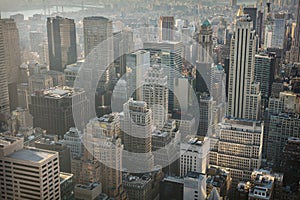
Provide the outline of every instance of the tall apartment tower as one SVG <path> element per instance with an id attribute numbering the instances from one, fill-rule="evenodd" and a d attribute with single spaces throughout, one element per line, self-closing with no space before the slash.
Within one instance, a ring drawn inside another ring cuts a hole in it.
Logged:
<path id="1" fill-rule="evenodd" d="M 229 80 L 228 103 L 228 109 L 227 114 L 234 118 L 256 120 L 259 118 L 260 102 L 260 96 L 259 85 L 254 83 L 254 61 L 256 50 L 256 42 L 257 40 L 251 19 L 248 15 L 244 15 L 239 12 L 236 21 L 235 27 L 235 31 L 231 40 L 230 53 Z"/>
<path id="2" fill-rule="evenodd" d="M 92 16 L 90 17 L 85 17 L 83 20 L 84 43 L 84 47 L 85 57 L 87 57 L 93 49 L 99 45 L 100 43 L 105 42 L 101 45 L 105 45 L 105 48 L 102 48 L 107 51 L 106 54 L 101 55 L 103 56 L 107 55 L 109 56 L 113 56 L 113 42 L 112 38 L 113 34 L 113 30 L 112 21 L 104 17 L 98 16 Z M 105 40 L 110 39 L 107 41 Z"/>
<path id="3" fill-rule="evenodd" d="M 6 69 L 6 76 L 1 76 L 1 81 L 7 80 L 9 96 L 10 111 L 15 110 L 18 105 L 17 85 L 19 78 L 19 68 L 21 64 L 21 58 L 19 42 L 19 32 L 16 25 L 15 21 L 12 19 L 3 19 L 2 20 L 0 16 L 0 46 L 3 58 L 0 62 L 4 62 L 3 63 Z M 6 90 L 5 86 L 0 89 Z M 6 95 L 4 93 L 4 101 L 6 101 L 5 98 Z M 0 73 L 5 73 L 2 69 Z M 3 105 L 4 109 L 8 106 Z"/>
<path id="4" fill-rule="evenodd" d="M 153 170 L 154 166 L 154 157 L 152 153 L 152 128 L 153 124 L 151 111 L 148 107 L 146 102 L 142 101 L 135 101 L 131 98 L 129 101 L 124 104 L 123 112 L 120 116 L 121 137 L 124 145 L 123 160 L 123 168 L 125 168 L 131 172 L 135 172 L 137 173 L 141 172 L 145 172 Z"/>
<path id="5" fill-rule="evenodd" d="M 159 65 L 152 65 L 148 70 L 145 77 L 145 82 L 143 86 L 143 99 L 147 104 L 149 109 L 151 109 L 152 113 L 152 117 L 154 125 L 159 129 L 161 129 L 165 124 L 168 118 L 168 96 L 167 77 L 168 76 L 164 75 L 163 68 Z"/>
<path id="6" fill-rule="evenodd" d="M 175 20 L 173 16 L 160 16 L 159 21 L 159 37 L 162 42 L 162 40 L 173 41 L 174 39 L 174 35 L 175 29 L 174 31 L 175 24 Z"/>
<path id="7" fill-rule="evenodd" d="M 211 147 L 212 151 L 210 153 L 210 165 L 226 168 L 230 171 L 233 183 L 236 184 L 240 181 L 245 181 L 250 180 L 251 174 L 254 169 L 259 169 L 261 165 L 262 150 L 263 136 L 263 124 L 259 122 L 243 120 L 225 119 L 223 123 L 220 126 L 219 139 L 215 145 Z"/>
<path id="8" fill-rule="evenodd" d="M 5 173 L 0 173 L 0 183 L 1 187 L 0 194 L 0 198 L 4 200 L 13 199 L 33 199 L 37 200 L 42 199 L 60 199 L 60 177 L 58 153 L 56 152 L 31 148 L 29 149 L 23 148 L 23 139 L 5 136 L 0 136 L 0 170 Z"/>
<path id="9" fill-rule="evenodd" d="M 54 18 L 47 18 L 47 27 L 48 45 L 49 55 L 50 69 L 63 72 L 66 66 L 70 64 L 76 63 L 77 59 L 76 35 L 75 23 L 73 19 L 63 18 L 58 16 Z"/>
<path id="10" fill-rule="evenodd" d="M 123 146 L 119 137 L 120 133 L 120 122 L 118 113 L 110 113 L 112 114 L 105 115 L 99 118 L 95 118 L 89 121 L 86 127 L 84 137 L 84 141 L 87 148 L 90 152 L 100 163 L 100 175 L 99 180 L 102 185 L 102 192 L 113 198 L 121 200 L 125 198 L 125 194 L 123 190 L 122 181 L 122 156 Z"/>
<path id="11" fill-rule="evenodd" d="M 205 20 L 202 24 L 200 28 L 200 31 L 197 39 L 199 44 L 198 47 L 198 59 L 197 59 L 199 63 L 211 63 L 213 62 L 212 58 L 213 48 L 213 42 L 212 35 L 213 33 L 211 25 L 208 20 Z"/>

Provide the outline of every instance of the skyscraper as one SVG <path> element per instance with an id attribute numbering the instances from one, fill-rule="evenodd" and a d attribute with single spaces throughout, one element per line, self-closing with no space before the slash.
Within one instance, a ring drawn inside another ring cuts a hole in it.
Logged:
<path id="1" fill-rule="evenodd" d="M 175 21 L 173 16 L 160 16 L 159 21 L 159 36 L 160 40 L 174 41 L 174 33 Z"/>
<path id="2" fill-rule="evenodd" d="M 19 68 L 21 64 L 21 59 L 19 41 L 19 32 L 17 28 L 16 24 L 13 19 L 1 19 L 0 17 L 0 27 L 1 25 L 0 32 L 0 48 L 3 48 L 3 58 L 0 62 L 3 62 L 5 67 L 6 67 L 6 72 L 7 76 L 6 77 L 8 86 L 9 98 L 9 102 L 11 111 L 15 110 L 18 105 L 17 85 L 19 78 Z M 4 81 L 2 75 L 1 80 L 2 81 Z M 1 73 L 4 73 L 2 69 Z M 4 102 L 5 100 L 5 94 L 4 96 Z"/>
<path id="3" fill-rule="evenodd" d="M 31 103 L 30 112 L 33 117 L 33 127 L 40 127 L 46 130 L 48 134 L 56 134 L 62 137 L 70 128 L 75 126 L 73 115 L 73 111 L 76 110 L 76 114 L 80 119 L 80 123 L 84 123 L 87 119 L 88 110 L 87 99 L 84 91 L 66 87 L 58 87 L 47 90 L 38 91 L 31 95 Z M 79 123 L 75 125 L 80 126 Z M 73 109 L 75 105 L 76 109 Z M 72 101 L 76 101 L 76 103 Z"/>
<path id="4" fill-rule="evenodd" d="M 164 69 L 165 74 L 168 76 L 169 99 L 169 103 L 168 108 L 169 108 L 169 112 L 173 110 L 174 102 L 174 93 L 173 95 L 174 87 L 174 82 L 175 78 L 180 77 L 182 76 L 183 54 L 183 46 L 182 42 L 176 42 L 164 41 L 162 42 L 145 42 L 143 45 L 145 50 L 150 51 L 151 65 L 156 64 L 161 64 Z"/>
<path id="5" fill-rule="evenodd" d="M 152 113 L 152 117 L 154 125 L 159 129 L 161 129 L 165 124 L 168 118 L 168 94 L 167 81 L 167 77 L 168 76 L 164 75 L 163 68 L 159 65 L 152 65 L 148 70 L 145 77 L 145 82 L 143 86 L 143 99 L 147 104 L 149 109 L 151 109 Z"/>
<path id="6" fill-rule="evenodd" d="M 232 117 L 236 118 L 245 119 L 256 120 L 259 118 L 260 102 L 260 96 L 259 85 L 254 83 L 254 58 L 256 50 L 256 43 L 257 39 L 255 35 L 255 30 L 253 30 L 253 25 L 250 16 L 239 13 L 236 20 L 235 27 L 235 32 L 232 37 L 230 51 L 229 83 L 228 100 L 228 109 L 227 114 Z"/>
<path id="7" fill-rule="evenodd" d="M 296 62 L 300 60 L 300 2 L 298 1 L 297 18 L 296 24 L 295 33 L 294 39 L 292 47 L 292 61 L 295 61 Z"/>
<path id="8" fill-rule="evenodd" d="M 6 70 L 5 55 L 4 43 L 3 32 L 3 26 L 1 22 L 0 24 L 0 78 L 0 97 L 1 95 L 0 102 L 0 113 L 5 115 L 9 115 L 10 114 L 9 95 L 8 90 L 8 86 L 7 81 L 8 83 Z"/>
<path id="9" fill-rule="evenodd" d="M 233 183 L 236 184 L 240 181 L 250 180 L 250 176 L 253 169 L 259 169 L 261 164 L 262 149 L 263 135 L 263 124 L 259 122 L 243 120 L 226 119 L 220 126 L 220 138 L 215 145 L 211 147 L 213 149 L 210 153 L 210 165 L 226 168 L 230 171 Z"/>
<path id="10" fill-rule="evenodd" d="M 260 86 L 262 98 L 268 98 L 271 94 L 271 90 L 272 84 L 274 80 L 275 66 L 275 55 L 271 53 L 267 54 L 266 54 L 260 53 L 262 54 L 256 54 L 255 57 L 255 67 L 254 74 L 256 82 L 260 82 Z"/>
<path id="11" fill-rule="evenodd" d="M 139 50 L 137 51 L 136 51 L 126 55 L 126 70 L 127 90 L 128 94 L 126 96 L 131 97 L 135 100 L 142 100 L 142 93 L 143 75 L 150 66 L 150 53 L 147 51 L 143 50 Z"/>
<path id="12" fill-rule="evenodd" d="M 94 16 L 90 17 L 85 17 L 83 20 L 84 41 L 84 47 L 85 57 L 87 57 L 94 48 L 98 46 L 101 42 L 105 41 L 110 38 L 111 40 L 108 41 L 103 43 L 104 46 L 105 44 L 105 48 L 104 48 L 107 52 L 101 56 L 109 55 L 107 56 L 113 56 L 113 41 L 111 37 L 113 36 L 113 32 L 112 21 L 104 17 L 100 16 Z"/>
<path id="13" fill-rule="evenodd" d="M 190 135 L 185 138 L 184 137 L 184 142 L 182 142 L 180 149 L 181 153 L 180 158 L 180 176 L 182 177 L 187 176 L 188 172 L 192 172 L 205 173 L 208 166 L 210 142 L 208 138 L 207 137 L 195 136 L 195 137 Z"/>
<path id="14" fill-rule="evenodd" d="M 153 123 L 151 114 L 151 110 L 147 108 L 147 103 L 143 101 L 135 101 L 131 98 L 129 101 L 124 104 L 123 112 L 120 116 L 121 137 L 124 145 L 123 158 L 123 168 L 125 168 L 131 172 L 139 173 L 142 172 L 148 172 L 154 169 L 154 158 L 152 152 L 151 142 L 152 140 L 151 136 Z"/>
<path id="15" fill-rule="evenodd" d="M 60 199 L 60 177 L 58 153 L 51 151 L 43 150 L 32 148 L 29 149 L 23 148 L 23 139 L 5 136 L 0 136 L 0 170 L 5 173 L 0 173 L 0 181 L 1 187 L 0 194 L 0 198 L 4 200 L 11 199 Z"/>
<path id="16" fill-rule="evenodd" d="M 244 9 L 244 13 L 249 15 L 251 18 L 253 22 L 253 29 L 256 30 L 257 24 L 257 8 L 255 7 L 245 7 Z"/>
<path id="17" fill-rule="evenodd" d="M 86 127 L 84 137 L 84 141 L 88 150 L 92 153 L 96 160 L 100 162 L 100 175 L 99 180 L 102 185 L 102 191 L 111 197 L 117 199 L 121 200 L 125 198 L 125 194 L 123 190 L 122 183 L 122 156 L 123 146 L 119 137 L 120 133 L 120 123 L 118 113 L 110 113 L 112 114 L 105 115 L 99 118 L 95 118 L 89 121 Z"/>
<path id="18" fill-rule="evenodd" d="M 189 172 L 185 178 L 184 179 L 183 198 L 183 199 L 190 200 L 190 199 L 199 200 L 206 199 L 207 194 L 206 193 L 206 175 L 198 172 Z"/>
<path id="19" fill-rule="evenodd" d="M 199 44 L 198 47 L 198 59 L 197 59 L 199 63 L 209 63 L 209 64 L 214 61 L 212 59 L 213 48 L 213 44 L 212 35 L 213 33 L 211 25 L 208 20 L 205 20 L 202 24 L 200 28 L 200 32 L 198 33 L 198 37 L 197 39 Z"/>
<path id="20" fill-rule="evenodd" d="M 47 27 L 48 45 L 49 55 L 50 69 L 63 72 L 67 64 L 68 65 L 77 62 L 76 34 L 75 23 L 73 19 L 63 18 L 58 16 L 54 18 L 47 18 Z"/>

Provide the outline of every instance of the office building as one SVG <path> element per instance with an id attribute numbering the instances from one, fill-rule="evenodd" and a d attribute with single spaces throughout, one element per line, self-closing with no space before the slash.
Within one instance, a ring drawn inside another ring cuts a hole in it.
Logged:
<path id="1" fill-rule="evenodd" d="M 113 33 L 113 29 L 112 22 L 111 20 L 101 16 L 93 16 L 89 17 L 85 17 L 83 20 L 84 43 L 84 47 L 85 57 L 89 57 L 87 56 L 95 49 L 100 50 L 102 54 L 101 55 L 102 57 L 109 56 L 107 59 L 111 59 L 113 55 L 113 39 L 112 41 Z M 103 45 L 103 48 L 96 48 L 99 44 Z M 105 50 L 106 52 L 103 51 Z"/>
<path id="2" fill-rule="evenodd" d="M 153 172 L 149 173 L 145 173 L 138 176 L 133 175 L 129 174 L 124 174 L 123 177 L 123 181 L 124 187 L 127 192 L 128 196 L 128 199 L 137 200 L 146 200 L 159 199 L 160 194 L 159 193 L 160 186 L 160 182 L 162 179 L 162 175 L 163 175 L 160 169 L 155 169 Z"/>
<path id="3" fill-rule="evenodd" d="M 206 175 L 198 172 L 188 172 L 186 176 L 184 178 L 183 198 L 184 199 L 191 200 L 189 199 L 200 200 L 206 199 Z"/>
<path id="4" fill-rule="evenodd" d="M 275 13 L 274 16 L 274 18 L 271 17 L 271 14 L 268 15 L 265 26 L 265 31 L 264 44 L 265 48 L 276 48 L 283 49 L 284 45 L 285 31 L 285 13 Z"/>
<path id="5" fill-rule="evenodd" d="M 71 161 L 71 172 L 74 176 L 74 182 L 77 184 L 89 184 L 95 182 L 99 182 L 100 172 L 100 163 L 96 160 L 92 158 L 91 159 L 89 154 L 88 156 L 88 152 L 85 152 L 83 157 L 81 158 L 73 158 Z"/>
<path id="6" fill-rule="evenodd" d="M 269 102 L 268 119 L 268 126 L 266 130 L 266 134 L 267 140 L 265 141 L 267 150 L 266 154 L 269 165 L 276 169 L 281 170 L 281 159 L 282 153 L 283 148 L 289 137 L 300 137 L 299 132 L 300 134 L 300 117 L 299 119 L 300 108 L 299 103 L 300 99 L 296 93 L 290 92 L 280 92 L 279 98 L 270 98 Z"/>
<path id="7" fill-rule="evenodd" d="M 228 108 L 227 115 L 228 115 L 234 118 L 247 119 L 252 120 L 256 120 L 260 118 L 260 96 L 259 85 L 254 82 L 254 58 L 256 50 L 256 43 L 257 39 L 253 27 L 252 21 L 249 15 L 244 15 L 239 12 L 235 24 L 235 31 L 231 39 L 230 54 L 229 79 L 228 104 Z"/>
<path id="8" fill-rule="evenodd" d="M 150 66 L 150 53 L 147 51 L 143 50 L 139 50 L 137 51 L 136 51 L 126 55 L 126 71 L 127 91 L 127 97 L 131 97 L 136 100 L 142 100 L 143 96 L 142 95 L 142 86 L 144 81 L 143 76 L 146 72 Z"/>
<path id="9" fill-rule="evenodd" d="M 182 76 L 183 54 L 183 46 L 182 42 L 161 41 L 163 42 L 145 42 L 143 46 L 144 49 L 150 52 L 150 56 L 151 60 L 150 65 L 157 64 L 161 64 L 161 65 L 164 69 L 165 74 L 168 78 L 169 98 L 168 108 L 170 113 L 173 110 L 175 98 L 173 93 L 174 89 L 174 79 Z"/>
<path id="10" fill-rule="evenodd" d="M 112 34 L 114 35 L 113 36 L 114 56 L 114 65 L 116 69 L 116 74 L 121 77 L 126 73 L 126 54 L 130 53 L 134 50 L 134 46 L 133 33 L 131 30 L 123 30 Z"/>
<path id="11" fill-rule="evenodd" d="M 151 143 L 152 145 L 152 136 L 151 138 L 153 124 L 151 110 L 147 108 L 147 103 L 143 101 L 134 101 L 133 99 L 129 99 L 124 105 L 123 113 L 120 114 L 120 122 L 122 143 L 124 144 L 123 159 L 123 168 L 127 169 L 129 172 L 133 172 L 137 173 L 142 172 L 148 172 L 154 169 L 154 165 L 154 156 L 153 158 Z"/>
<path id="12" fill-rule="evenodd" d="M 163 178 L 160 183 L 160 195 L 161 199 L 170 199 L 179 200 L 183 200 L 183 178 L 176 176 L 167 176 Z"/>
<path id="13" fill-rule="evenodd" d="M 251 175 L 251 181 L 252 181 L 254 185 L 249 191 L 249 200 L 269 200 L 274 198 L 274 195 L 275 177 L 270 174 L 270 172 L 262 170 L 254 170 Z"/>
<path id="14" fill-rule="evenodd" d="M 191 107 L 192 103 L 192 96 L 194 93 L 194 91 L 191 85 L 192 80 L 186 77 L 179 77 L 174 79 L 174 100 L 173 111 L 180 111 L 184 113 L 187 113 Z"/>
<path id="15" fill-rule="evenodd" d="M 272 85 L 274 80 L 275 72 L 275 55 L 271 53 L 267 54 L 261 53 L 255 55 L 255 66 L 254 71 L 255 81 L 260 83 L 260 85 L 261 95 L 263 99 L 267 99 L 271 94 Z"/>
<path id="16" fill-rule="evenodd" d="M 179 175 L 180 170 L 179 166 L 180 152 L 180 142 L 181 136 L 180 132 L 177 128 L 175 120 L 169 120 L 166 124 L 161 130 L 157 130 L 157 129 L 152 132 L 152 150 L 154 157 L 154 162 L 155 166 L 161 166 L 162 170 L 165 174 L 172 175 Z"/>
<path id="17" fill-rule="evenodd" d="M 205 136 L 209 134 L 210 132 L 209 128 L 210 129 L 213 123 L 213 112 L 215 105 L 215 101 L 213 101 L 213 98 L 206 93 L 203 93 L 199 95 L 199 122 L 197 135 Z"/>
<path id="18" fill-rule="evenodd" d="M 210 165 L 224 168 L 228 169 L 231 174 L 232 182 L 235 186 L 239 181 L 245 181 L 249 180 L 253 169 L 259 169 L 261 165 L 262 150 L 263 134 L 263 124 L 259 122 L 242 120 L 225 119 L 224 123 L 220 124 L 219 140 L 217 142 L 212 148 L 210 155 Z"/>
<path id="19" fill-rule="evenodd" d="M 217 195 L 221 200 L 221 198 L 225 199 L 229 196 L 231 187 L 231 177 L 230 172 L 224 169 L 220 168 L 211 167 L 207 169 L 206 176 L 206 192 L 209 199 L 214 199 Z"/>
<path id="20" fill-rule="evenodd" d="M 206 137 L 194 136 L 187 136 L 182 143 L 180 149 L 180 176 L 182 177 L 186 176 L 189 172 L 193 172 L 206 173 L 206 168 L 208 167 L 209 155 L 209 147 L 210 149 L 209 143 L 210 143 L 208 138 Z"/>
<path id="21" fill-rule="evenodd" d="M 74 188 L 74 192 L 75 200 L 97 200 L 100 196 L 102 192 L 102 186 L 100 183 L 92 182 L 94 183 L 86 184 L 76 184 Z"/>
<path id="22" fill-rule="evenodd" d="M 300 61 L 300 36 L 299 38 L 300 32 L 300 4 L 298 1 L 297 14 L 296 27 L 294 33 L 295 34 L 294 36 L 293 43 L 291 51 L 292 56 L 291 54 L 291 58 L 292 57 L 290 61 L 291 62 L 296 62 Z"/>
<path id="23" fill-rule="evenodd" d="M 145 75 L 145 78 L 143 86 L 143 99 L 147 104 L 148 108 L 151 109 L 152 113 L 152 118 L 154 126 L 156 126 L 157 129 L 161 129 L 165 124 L 168 119 L 168 101 L 169 93 L 167 79 L 168 78 L 165 74 L 162 67 L 159 65 L 152 65 L 147 71 Z"/>
<path id="24" fill-rule="evenodd" d="M 74 189 L 75 183 L 73 179 L 73 174 L 66 173 L 62 172 L 60 172 L 60 184 L 61 196 L 61 200 L 73 200 L 74 198 Z"/>
<path id="25" fill-rule="evenodd" d="M 197 62 L 200 63 L 211 63 L 213 62 L 212 58 L 213 50 L 213 40 L 212 35 L 213 33 L 211 25 L 209 21 L 207 20 L 205 20 L 202 24 L 200 28 L 200 30 L 197 37 L 197 40 L 199 44 L 198 47 L 198 55 Z"/>
<path id="26" fill-rule="evenodd" d="M 283 181 L 283 185 L 286 186 L 290 186 L 292 193 L 300 195 L 298 190 L 299 186 L 300 174 L 299 168 L 300 164 L 300 138 L 290 137 L 287 141 L 284 147 L 283 152 L 283 159 L 282 164 L 284 176 Z"/>
<path id="27" fill-rule="evenodd" d="M 83 150 L 82 135 L 81 130 L 80 132 L 77 128 L 71 127 L 66 133 L 65 135 L 64 133 L 64 138 L 61 142 L 70 149 L 71 157 L 72 158 L 80 158 L 83 154 Z"/>
<path id="28" fill-rule="evenodd" d="M 30 48 L 32 52 L 38 52 L 39 50 L 39 45 L 41 45 L 42 44 L 45 37 L 45 36 L 43 32 L 35 31 L 31 31 L 30 33 L 29 31 L 30 44 Z"/>
<path id="29" fill-rule="evenodd" d="M 128 96 L 127 88 L 128 88 L 126 80 L 120 79 L 119 79 L 115 86 L 114 90 L 113 90 L 111 106 L 113 110 L 111 111 L 116 112 L 121 112 L 123 109 L 123 104 L 127 102 L 128 100 Z"/>
<path id="30" fill-rule="evenodd" d="M 119 137 L 120 131 L 120 123 L 118 113 L 110 113 L 112 114 L 105 115 L 99 118 L 95 118 L 90 120 L 86 127 L 83 139 L 87 149 L 99 163 L 99 168 L 100 172 L 99 181 L 102 185 L 102 191 L 112 198 L 123 200 L 126 197 L 123 189 L 122 182 L 122 156 L 123 146 Z"/>
<path id="31" fill-rule="evenodd" d="M 65 71 L 64 69 L 65 81 L 66 86 L 70 87 L 74 87 L 74 85 L 75 81 L 78 76 L 79 72 L 79 70 L 81 67 L 81 66 L 84 62 L 84 60 L 78 60 L 77 62 L 73 64 L 67 65 Z"/>
<path id="32" fill-rule="evenodd" d="M 15 110 L 18 105 L 17 86 L 19 82 L 19 68 L 21 64 L 21 57 L 19 41 L 19 32 L 15 22 L 13 19 L 0 19 L 0 43 L 1 65 L 3 65 L 3 69 L 1 71 L 2 76 L 1 77 L 1 82 L 6 81 L 8 86 L 9 101 L 9 105 L 10 111 Z M 6 86 L 2 86 L 1 88 L 3 95 L 3 105 L 4 113 L 7 108 L 7 103 Z M 4 74 L 6 70 L 6 75 Z"/>
<path id="33" fill-rule="evenodd" d="M 174 39 L 175 25 L 175 21 L 173 16 L 160 16 L 159 21 L 159 37 L 161 41 L 167 40 L 168 41 L 173 41 Z"/>
<path id="34" fill-rule="evenodd" d="M 43 199 L 60 199 L 60 185 L 58 153 L 51 151 L 43 150 L 32 148 L 23 148 L 23 139 L 19 138 L 5 136 L 1 136 L 0 141 L 0 154 L 1 158 L 0 163 L 0 168 L 3 173 L 0 174 L 0 185 L 1 183 L 0 197 L 5 200 L 10 199 L 34 199 L 38 200 Z"/>
<path id="35" fill-rule="evenodd" d="M 58 152 L 59 158 L 59 163 L 60 171 L 62 172 L 71 173 L 71 158 L 70 149 L 66 146 L 64 145 L 55 138 L 47 137 L 47 135 L 43 136 L 42 137 L 42 138 L 36 141 L 35 140 L 34 146 L 39 149 L 49 150 L 50 151 L 54 151 Z"/>
<path id="36" fill-rule="evenodd" d="M 51 76 L 47 74 L 41 73 L 37 74 L 34 74 L 29 77 L 29 85 L 28 83 L 29 89 L 29 93 L 30 95 L 34 93 L 36 91 L 47 89 L 49 89 L 53 87 L 53 80 Z"/>
<path id="37" fill-rule="evenodd" d="M 61 71 L 62 73 L 67 65 L 77 62 L 77 60 L 76 34 L 75 23 L 73 19 L 64 18 L 57 16 L 54 18 L 50 18 L 52 17 L 47 18 L 47 32 L 48 40 L 49 60 L 50 70 Z"/>
<path id="38" fill-rule="evenodd" d="M 84 125 L 78 123 L 83 123 L 87 120 L 87 116 L 89 107 L 85 94 L 84 90 L 70 88 L 66 87 L 57 87 L 46 90 L 37 91 L 31 95 L 31 101 L 30 112 L 33 117 L 33 127 L 40 127 L 46 130 L 48 134 L 56 134 L 62 137 L 70 128 L 75 126 L 73 115 L 74 107 L 77 107 L 76 112 L 78 119 L 76 127 Z"/>
<path id="39" fill-rule="evenodd" d="M 253 22 L 253 29 L 256 30 L 257 26 L 257 9 L 256 7 L 252 7 L 248 6 L 250 7 L 244 7 L 243 9 L 244 13 L 249 15 L 251 18 Z"/>

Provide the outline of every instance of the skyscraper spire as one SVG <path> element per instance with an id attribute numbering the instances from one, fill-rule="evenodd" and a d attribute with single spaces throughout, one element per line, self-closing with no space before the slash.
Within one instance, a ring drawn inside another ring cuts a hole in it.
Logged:
<path id="1" fill-rule="evenodd" d="M 243 11 L 243 6 L 241 4 L 240 7 L 237 13 L 237 17 L 239 17 L 243 16 L 244 12 Z"/>

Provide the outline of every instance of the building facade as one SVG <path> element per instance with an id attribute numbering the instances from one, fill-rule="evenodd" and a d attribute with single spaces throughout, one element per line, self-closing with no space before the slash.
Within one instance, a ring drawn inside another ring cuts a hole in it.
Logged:
<path id="1" fill-rule="evenodd" d="M 58 16 L 54 18 L 47 18 L 47 28 L 48 44 L 50 68 L 52 70 L 59 71 L 63 72 L 67 64 L 68 65 L 77 62 L 77 60 L 76 34 L 75 23 L 73 19 L 63 18 Z"/>

